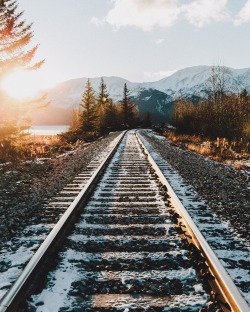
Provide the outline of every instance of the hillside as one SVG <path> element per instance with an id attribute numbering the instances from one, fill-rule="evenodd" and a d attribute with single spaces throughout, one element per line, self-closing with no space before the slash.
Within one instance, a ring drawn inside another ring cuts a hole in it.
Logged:
<path id="1" fill-rule="evenodd" d="M 181 96 L 188 98 L 205 97 L 210 86 L 211 66 L 195 66 L 179 70 L 170 76 L 154 82 L 139 83 L 135 83 L 119 77 L 103 77 L 110 95 L 114 101 L 118 101 L 122 98 L 124 83 L 127 83 L 132 99 L 138 106 L 141 116 L 146 112 L 150 112 L 154 122 L 168 120 L 172 111 L 174 101 Z M 48 98 L 51 102 L 51 107 L 41 115 L 38 111 L 33 118 L 36 124 L 46 123 L 47 116 L 52 114 L 57 116 L 57 123 L 69 123 L 70 117 L 67 112 L 74 108 L 78 108 L 81 101 L 81 97 L 84 91 L 87 78 L 79 78 L 66 81 L 58 85 L 54 88 L 47 90 Z M 239 92 L 245 88 L 250 92 L 250 68 L 242 69 L 225 68 L 230 74 L 227 78 L 227 82 L 230 88 L 229 92 Z M 89 79 L 95 91 L 98 92 L 101 77 Z"/>

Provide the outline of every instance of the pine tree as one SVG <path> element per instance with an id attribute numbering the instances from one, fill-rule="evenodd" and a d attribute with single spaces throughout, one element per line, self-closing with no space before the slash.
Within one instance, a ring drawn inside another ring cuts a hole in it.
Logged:
<path id="1" fill-rule="evenodd" d="M 32 60 L 34 57 L 38 47 L 37 44 L 34 48 L 30 47 L 30 42 L 33 36 L 32 24 L 26 25 L 25 20 L 22 20 L 23 12 L 18 13 L 18 6 L 16 0 L 0 0 L 0 82 L 9 74 L 19 69 L 30 70 L 38 69 L 44 62 L 44 60 L 32 64 Z M 9 119 L 8 112 L 12 119 L 13 117 L 13 112 L 17 114 L 19 120 L 28 108 L 41 106 L 41 104 L 46 105 L 44 102 L 45 98 L 36 99 L 35 101 L 26 101 L 26 103 L 10 98 L 1 90 L 0 91 L 1 105 L 2 113 L 0 117 L 0 121 Z"/>
<path id="2" fill-rule="evenodd" d="M 98 116 L 97 111 L 97 105 L 93 88 L 92 88 L 89 78 L 86 83 L 85 91 L 82 98 L 82 102 L 81 106 L 83 110 L 81 116 L 81 128 L 85 136 L 94 136 L 96 131 L 97 131 L 97 120 Z"/>
<path id="3" fill-rule="evenodd" d="M 148 112 L 146 112 L 143 119 L 142 123 L 143 127 L 147 128 L 152 126 L 151 114 Z"/>
<path id="4" fill-rule="evenodd" d="M 99 91 L 97 98 L 98 110 L 98 125 L 101 133 L 105 133 L 106 132 L 105 115 L 106 108 L 109 101 L 109 95 L 107 91 L 107 87 L 104 81 L 103 77 L 102 77 L 100 82 Z"/>
<path id="5" fill-rule="evenodd" d="M 99 106 L 104 105 L 107 103 L 108 103 L 109 95 L 108 91 L 107 90 L 107 86 L 105 82 L 104 81 L 103 77 L 101 77 L 100 85 L 99 89 L 99 93 L 97 98 L 98 104 Z"/>
<path id="6" fill-rule="evenodd" d="M 127 85 L 125 82 L 124 87 L 123 94 L 123 98 L 121 102 L 121 116 L 122 122 L 125 128 L 130 128 L 134 125 L 135 121 L 135 105 L 132 103 L 131 102 L 129 98 L 129 91 L 127 87 Z"/>
<path id="7" fill-rule="evenodd" d="M 17 0 L 0 0 L 0 83 L 6 76 L 19 69 L 30 70 L 34 70 L 39 68 L 43 64 L 44 60 L 31 64 L 37 50 L 38 46 L 30 47 L 30 43 L 33 36 L 32 24 L 27 24 L 22 18 L 24 12 L 18 12 Z M 15 146 L 20 142 L 23 135 L 22 130 L 29 127 L 25 113 L 32 108 L 37 108 L 42 105 L 43 107 L 47 105 L 44 97 L 34 100 L 24 102 L 19 100 L 15 100 L 9 97 L 0 89 L 0 145 L 5 154 L 12 149 L 14 155 L 17 150 Z"/>
<path id="8" fill-rule="evenodd" d="M 119 128 L 120 127 L 119 122 L 117 106 L 113 103 L 112 99 L 109 99 L 108 101 L 103 108 L 103 113 L 100 120 L 100 129 L 103 134 L 107 133 L 111 131 L 117 131 Z"/>
<path id="9" fill-rule="evenodd" d="M 37 50 L 38 45 L 31 48 L 28 47 L 33 36 L 32 24 L 26 24 L 25 20 L 21 20 L 24 12 L 17 13 L 18 4 L 16 0 L 0 0 L 0 80 L 10 73 L 18 69 L 38 69 L 44 62 L 44 60 L 33 64 L 31 64 Z"/>

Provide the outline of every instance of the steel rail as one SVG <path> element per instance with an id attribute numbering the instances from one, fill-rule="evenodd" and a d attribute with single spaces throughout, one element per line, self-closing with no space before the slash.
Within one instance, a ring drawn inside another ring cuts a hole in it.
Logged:
<path id="1" fill-rule="evenodd" d="M 20 275 L 12 286 L 9 290 L 4 296 L 0 302 L 0 312 L 12 311 L 16 311 L 16 307 L 21 299 L 22 295 L 26 293 L 30 283 L 38 271 L 40 267 L 44 260 L 51 252 L 58 242 L 62 237 L 65 232 L 65 227 L 69 226 L 75 216 L 81 207 L 81 206 L 86 200 L 93 189 L 97 180 L 103 171 L 114 154 L 117 148 L 125 135 L 126 131 L 124 131 L 113 141 L 115 141 L 114 145 L 112 149 L 93 174 L 90 179 L 80 192 L 79 194 L 70 205 L 66 211 L 44 241 L 25 267 Z"/>
<path id="2" fill-rule="evenodd" d="M 168 193 L 170 195 L 170 199 L 174 207 L 182 219 L 197 248 L 202 251 L 203 254 L 206 258 L 209 268 L 215 279 L 217 285 L 224 298 L 231 308 L 231 311 L 238 312 L 250 312 L 250 308 L 248 304 L 242 296 L 237 287 L 217 257 L 214 252 L 208 244 L 204 237 L 201 233 L 189 214 L 182 204 L 156 163 L 143 143 L 140 137 L 140 134 L 136 133 L 136 137 L 143 148 L 148 157 L 149 162 L 157 175 L 160 181 L 163 185 L 167 187 Z"/>

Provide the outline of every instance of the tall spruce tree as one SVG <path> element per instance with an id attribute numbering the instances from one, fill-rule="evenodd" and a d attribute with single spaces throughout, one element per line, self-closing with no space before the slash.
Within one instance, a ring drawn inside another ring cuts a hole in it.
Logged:
<path id="1" fill-rule="evenodd" d="M 104 105 L 108 102 L 109 96 L 109 94 L 107 90 L 107 86 L 105 82 L 104 81 L 103 77 L 101 77 L 100 85 L 99 87 L 99 91 L 97 99 L 98 103 L 99 106 Z"/>
<path id="2" fill-rule="evenodd" d="M 124 87 L 123 94 L 123 98 L 121 102 L 121 117 L 123 125 L 126 128 L 130 128 L 134 125 L 135 119 L 135 105 L 130 101 L 129 96 L 129 91 L 127 87 L 127 85 L 125 82 Z"/>
<path id="3" fill-rule="evenodd" d="M 44 60 L 34 63 L 32 61 L 39 45 L 30 48 L 30 43 L 33 36 L 32 24 L 26 24 L 25 20 L 22 19 L 24 12 L 18 12 L 17 0 L 0 0 L 0 83 L 6 76 L 15 71 L 20 69 L 27 70 L 34 70 L 39 68 L 44 62 Z M 37 101 L 31 101 L 28 103 L 21 103 L 21 101 L 15 101 L 11 99 L 0 89 L 1 107 L 1 112 L 0 121 L 8 119 L 8 110 L 13 120 L 13 112 L 21 111 L 18 117 L 20 119 L 21 112 L 25 111 L 29 107 L 41 105 L 45 99 L 37 99 Z M 14 110 L 10 111 L 11 106 Z"/>
<path id="4" fill-rule="evenodd" d="M 99 91 L 97 98 L 98 108 L 98 124 L 100 132 L 101 133 L 105 133 L 108 131 L 107 118 L 107 113 L 110 100 L 108 90 L 107 92 L 107 87 L 104 81 L 103 77 L 102 77 L 100 82 Z"/>
<path id="5" fill-rule="evenodd" d="M 148 128 L 152 126 L 152 123 L 151 116 L 150 112 L 146 112 L 144 115 L 144 117 L 142 121 L 142 125 L 143 127 Z"/>
<path id="6" fill-rule="evenodd" d="M 32 24 L 26 24 L 25 20 L 22 19 L 24 12 L 17 13 L 18 6 L 16 0 L 0 0 L 0 80 L 13 71 L 17 69 L 37 69 L 43 64 L 44 60 L 35 63 L 31 63 L 34 57 L 38 47 L 38 45 L 33 47 L 29 47 L 29 45 L 33 36 Z"/>
<path id="7" fill-rule="evenodd" d="M 101 133 L 107 133 L 111 131 L 116 131 L 120 128 L 118 112 L 117 107 L 117 105 L 113 103 L 112 99 L 109 99 L 108 101 L 103 108 L 103 113 L 100 119 L 100 129 Z"/>
<path id="8" fill-rule="evenodd" d="M 85 136 L 94 136 L 94 132 L 98 131 L 97 130 L 97 121 L 98 117 L 97 108 L 97 103 L 94 92 L 89 79 L 88 79 L 86 83 L 85 91 L 82 97 L 82 101 L 81 108 L 82 106 L 81 123 L 81 128 Z"/>

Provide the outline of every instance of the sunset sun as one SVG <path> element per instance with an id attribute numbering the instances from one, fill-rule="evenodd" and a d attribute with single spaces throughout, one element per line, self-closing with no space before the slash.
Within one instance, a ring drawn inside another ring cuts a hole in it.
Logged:
<path id="1" fill-rule="evenodd" d="M 18 99 L 22 99 L 31 97 L 35 96 L 35 95 L 40 88 L 38 80 L 36 76 L 36 73 L 29 71 L 21 71 L 21 70 L 13 73 L 6 77 L 2 84 L 3 89 L 5 90 L 7 94 L 14 98 Z"/>

